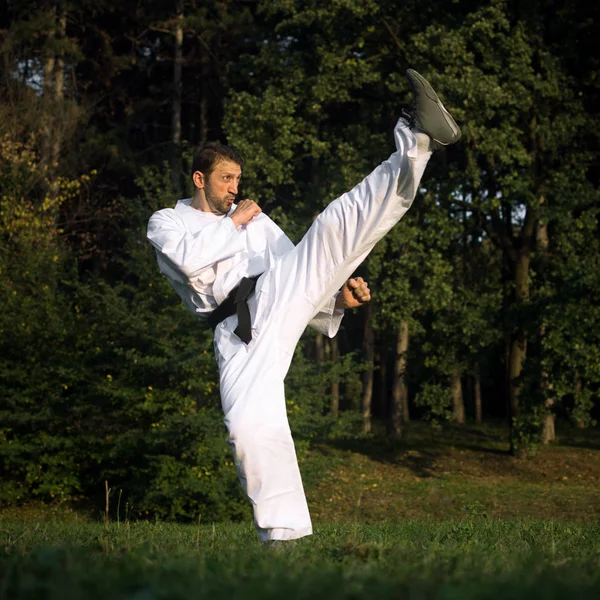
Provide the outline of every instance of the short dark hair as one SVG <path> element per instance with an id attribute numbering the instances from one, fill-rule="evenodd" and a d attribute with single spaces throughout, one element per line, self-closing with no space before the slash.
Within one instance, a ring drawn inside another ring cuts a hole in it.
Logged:
<path id="1" fill-rule="evenodd" d="M 192 164 L 192 176 L 197 171 L 201 171 L 205 176 L 209 176 L 219 162 L 224 160 L 231 161 L 242 167 L 244 162 L 240 155 L 233 149 L 225 145 L 215 142 L 211 142 L 195 148 Z"/>

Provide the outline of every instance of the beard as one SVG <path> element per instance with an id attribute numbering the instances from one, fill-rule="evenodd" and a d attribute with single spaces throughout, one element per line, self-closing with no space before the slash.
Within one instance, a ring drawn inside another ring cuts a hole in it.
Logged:
<path id="1" fill-rule="evenodd" d="M 207 183 L 204 190 L 206 199 L 209 206 L 213 212 L 224 215 L 228 214 L 232 206 L 231 202 L 236 198 L 230 194 L 221 197 L 215 194 L 211 186 Z"/>

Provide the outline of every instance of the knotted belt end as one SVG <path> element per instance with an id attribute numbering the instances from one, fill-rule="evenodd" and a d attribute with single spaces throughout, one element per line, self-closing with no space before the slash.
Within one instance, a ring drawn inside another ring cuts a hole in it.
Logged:
<path id="1" fill-rule="evenodd" d="M 252 339 L 252 327 L 249 308 L 247 303 L 247 299 L 254 290 L 258 279 L 260 275 L 253 277 L 246 277 L 242 278 L 238 286 L 231 290 L 227 297 L 209 316 L 208 321 L 213 330 L 223 321 L 233 314 L 237 314 L 238 318 L 238 325 L 233 332 L 247 345 Z"/>

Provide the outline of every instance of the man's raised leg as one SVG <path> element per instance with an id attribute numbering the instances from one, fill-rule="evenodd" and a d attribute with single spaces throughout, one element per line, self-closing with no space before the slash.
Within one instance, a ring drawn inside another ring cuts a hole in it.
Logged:
<path id="1" fill-rule="evenodd" d="M 287 418 L 283 384 L 297 342 L 309 321 L 353 273 L 379 240 L 400 220 L 412 204 L 431 151 L 432 130 L 446 144 L 460 137 L 460 132 L 435 94 L 420 79 L 417 86 L 409 76 L 417 97 L 417 128 L 412 130 L 407 122 L 400 120 L 395 129 L 396 151 L 352 190 L 334 201 L 321 213 L 297 247 L 281 258 L 259 283 L 251 309 L 255 334 L 250 344 L 221 362 L 221 393 L 225 417 L 242 485 L 253 505 L 255 521 L 261 540 L 291 539 L 310 534 L 312 529 Z M 444 131 L 440 119 L 446 121 L 451 132 Z"/>

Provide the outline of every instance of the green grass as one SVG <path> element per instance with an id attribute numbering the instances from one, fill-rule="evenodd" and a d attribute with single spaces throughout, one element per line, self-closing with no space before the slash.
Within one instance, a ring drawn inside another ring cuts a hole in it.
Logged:
<path id="1" fill-rule="evenodd" d="M 573 522 L 598 522 L 600 518 L 600 429 L 578 430 L 560 425 L 558 442 L 538 449 L 534 456 L 524 460 L 510 456 L 507 430 L 499 425 L 446 426 L 442 431 L 433 430 L 428 424 L 411 423 L 404 441 L 395 442 L 379 437 L 320 442 L 300 461 L 312 515 L 317 522 L 341 522 L 356 521 L 374 523 L 384 520 L 429 519 L 461 519 L 468 515 L 485 513 L 490 519 L 539 518 Z"/>
<path id="2" fill-rule="evenodd" d="M 134 600 L 211 598 L 216 600 L 267 598 L 302 599 L 325 598 L 333 600 L 367 598 L 446 599 L 505 598 L 549 600 L 563 598 L 583 600 L 600 597 L 600 527 L 532 520 L 499 522 L 475 516 L 467 520 L 447 522 L 416 521 L 370 525 L 321 525 L 312 537 L 304 538 L 282 552 L 268 551 L 258 543 L 251 524 L 194 526 L 144 522 L 108 525 L 60 521 L 36 522 L 0 521 L 0 599 Z"/>
<path id="3" fill-rule="evenodd" d="M 98 523 L 100 507 L 78 512 L 67 505 L 15 507 L 0 509 L 0 600 L 141 600 L 170 599 L 252 600 L 256 598 L 356 600 L 366 598 L 429 600 L 513 599 L 517 600 L 600 599 L 600 430 L 561 429 L 558 441 L 525 461 L 509 456 L 506 430 L 497 426 L 448 426 L 438 432 L 421 423 L 413 423 L 400 443 L 377 437 L 313 441 L 300 452 L 301 466 L 316 533 L 275 554 L 258 544 L 252 524 L 183 525 L 125 520 L 122 502 L 118 523 L 114 497 L 110 508 L 115 520 L 106 526 Z"/>

